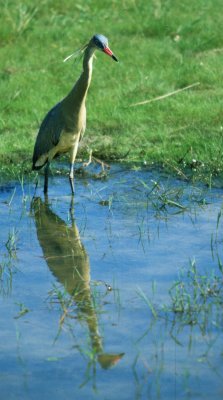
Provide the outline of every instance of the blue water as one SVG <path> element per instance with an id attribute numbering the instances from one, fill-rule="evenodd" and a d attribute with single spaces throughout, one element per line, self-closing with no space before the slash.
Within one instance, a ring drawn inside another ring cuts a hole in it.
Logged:
<path id="1" fill-rule="evenodd" d="M 183 269 L 187 271 L 193 261 L 201 274 L 221 276 L 219 261 L 223 260 L 222 241 L 222 189 L 209 189 L 200 185 L 192 185 L 156 171 L 138 170 L 127 170 L 118 166 L 112 166 L 108 178 L 104 180 L 77 177 L 74 206 L 71 202 L 70 190 L 67 177 L 55 176 L 50 179 L 48 200 L 44 198 L 40 184 L 33 201 L 34 182 L 11 182 L 0 187 L 0 208 L 1 228 L 0 232 L 1 274 L 0 387 L 1 399 L 97 399 L 119 400 L 144 399 L 222 399 L 223 391 L 222 335 L 223 315 L 220 307 L 217 318 L 215 313 L 208 315 L 206 331 L 198 326 L 174 324 L 175 314 L 159 312 L 164 305 L 170 304 L 169 290 Z M 158 313 L 158 318 L 154 318 L 150 308 L 143 296 L 151 301 Z"/>

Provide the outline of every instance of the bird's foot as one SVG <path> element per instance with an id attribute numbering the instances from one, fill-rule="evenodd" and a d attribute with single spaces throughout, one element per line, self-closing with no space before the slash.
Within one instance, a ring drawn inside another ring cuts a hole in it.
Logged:
<path id="1" fill-rule="evenodd" d="M 89 157 L 88 161 L 83 163 L 83 167 L 87 167 L 91 164 L 92 160 L 92 150 L 90 150 L 89 155 Z"/>
<path id="2" fill-rule="evenodd" d="M 92 155 L 93 151 L 91 149 L 89 153 L 89 157 L 88 161 L 83 163 L 83 167 L 87 167 L 93 162 L 100 164 L 103 172 L 104 172 L 106 168 L 109 169 L 110 169 L 110 165 L 101 160 L 97 158 Z"/>
<path id="3" fill-rule="evenodd" d="M 110 165 L 101 160 L 97 158 L 92 156 L 92 160 L 101 165 L 102 171 L 105 171 L 106 167 L 108 169 L 110 169 Z"/>

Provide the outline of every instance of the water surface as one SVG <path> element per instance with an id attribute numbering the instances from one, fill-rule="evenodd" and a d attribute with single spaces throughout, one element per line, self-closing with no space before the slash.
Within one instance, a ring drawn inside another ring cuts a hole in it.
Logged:
<path id="1" fill-rule="evenodd" d="M 223 320 L 221 298 L 214 293 L 217 303 L 210 297 L 208 310 L 189 323 L 174 312 L 164 310 L 171 304 L 170 289 L 182 274 L 186 284 L 188 280 L 187 271 L 195 265 L 198 273 L 212 281 L 214 275 L 221 280 L 222 246 L 222 189 L 209 189 L 200 185 L 195 186 L 155 171 L 139 170 L 127 170 L 118 166 L 112 166 L 108 179 L 76 178 L 76 195 L 72 204 L 68 178 L 61 175 L 51 178 L 48 198 L 43 197 L 41 184 L 34 197 L 34 183 L 11 182 L 1 186 L 0 194 L 1 304 L 1 325 L 0 382 L 1 398 L 31 400 L 38 399 L 127 399 L 221 399 L 223 394 L 222 334 Z"/>

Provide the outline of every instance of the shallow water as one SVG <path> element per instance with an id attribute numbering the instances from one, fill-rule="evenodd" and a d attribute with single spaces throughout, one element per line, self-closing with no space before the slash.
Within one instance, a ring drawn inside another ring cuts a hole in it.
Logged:
<path id="1" fill-rule="evenodd" d="M 125 170 L 118 166 L 112 166 L 107 180 L 77 178 L 75 199 L 72 205 L 67 177 L 57 176 L 51 179 L 48 198 L 44 199 L 40 185 L 33 200 L 34 183 L 12 182 L 0 188 L 1 309 L 0 398 L 29 400 L 40 399 L 142 399 L 222 399 L 223 391 L 222 334 L 223 318 L 222 306 L 210 304 L 210 310 L 203 314 L 197 323 L 187 323 L 172 311 L 164 312 L 163 307 L 171 304 L 170 290 L 182 270 L 188 271 L 194 264 L 201 275 L 210 277 L 214 275 L 221 278 L 222 248 L 222 190 L 193 186 L 155 171 L 139 170 Z"/>

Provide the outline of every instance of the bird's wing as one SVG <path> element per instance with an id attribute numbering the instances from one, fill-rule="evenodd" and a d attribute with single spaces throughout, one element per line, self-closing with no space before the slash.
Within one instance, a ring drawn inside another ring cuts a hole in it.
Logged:
<path id="1" fill-rule="evenodd" d="M 51 109 L 47 114 L 41 124 L 36 140 L 33 156 L 33 168 L 36 162 L 40 156 L 46 153 L 58 144 L 61 134 L 65 125 L 63 116 L 61 110 L 60 103 L 59 103 Z"/>

